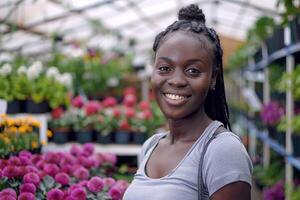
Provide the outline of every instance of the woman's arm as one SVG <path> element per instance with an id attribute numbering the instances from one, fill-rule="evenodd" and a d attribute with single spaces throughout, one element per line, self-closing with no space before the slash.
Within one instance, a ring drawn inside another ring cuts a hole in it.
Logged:
<path id="1" fill-rule="evenodd" d="M 250 200 L 251 198 L 251 188 L 249 184 L 245 182 L 239 181 L 237 182 L 231 183 L 227 185 L 226 185 L 215 192 L 210 198 L 212 200 Z"/>

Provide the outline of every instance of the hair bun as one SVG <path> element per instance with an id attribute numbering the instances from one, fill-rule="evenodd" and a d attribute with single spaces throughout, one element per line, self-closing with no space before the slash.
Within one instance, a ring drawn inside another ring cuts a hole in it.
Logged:
<path id="1" fill-rule="evenodd" d="M 199 8 L 198 5 L 194 4 L 192 4 L 179 10 L 178 15 L 178 19 L 180 20 L 197 21 L 202 23 L 205 24 L 205 16 L 202 11 L 203 10 Z"/>

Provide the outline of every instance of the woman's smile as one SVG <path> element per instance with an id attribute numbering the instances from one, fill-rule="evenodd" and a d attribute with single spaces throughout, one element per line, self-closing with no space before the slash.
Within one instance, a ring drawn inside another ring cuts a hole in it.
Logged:
<path id="1" fill-rule="evenodd" d="M 187 102 L 191 96 L 192 95 L 184 95 L 175 93 L 165 92 L 167 93 L 163 93 L 164 98 L 167 104 L 169 104 L 171 106 L 181 106 L 187 103 Z"/>

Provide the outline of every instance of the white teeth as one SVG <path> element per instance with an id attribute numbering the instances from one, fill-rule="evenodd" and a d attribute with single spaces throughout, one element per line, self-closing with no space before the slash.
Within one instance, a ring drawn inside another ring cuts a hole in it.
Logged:
<path id="1" fill-rule="evenodd" d="M 186 98 L 187 97 L 173 94 L 165 94 L 165 96 L 173 100 L 181 100 Z"/>

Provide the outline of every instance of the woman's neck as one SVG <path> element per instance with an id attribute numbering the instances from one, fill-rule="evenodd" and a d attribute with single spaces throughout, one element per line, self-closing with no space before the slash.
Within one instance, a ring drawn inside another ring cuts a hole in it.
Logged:
<path id="1" fill-rule="evenodd" d="M 183 119 L 168 119 L 168 121 L 170 132 L 168 139 L 169 139 L 171 144 L 173 144 L 178 141 L 181 142 L 192 142 L 196 141 L 205 129 L 212 121 L 207 115 L 203 109 L 198 112 L 191 115 Z"/>

